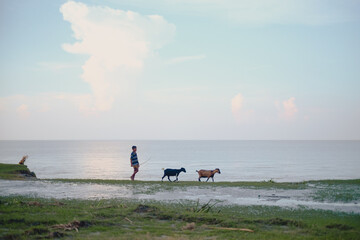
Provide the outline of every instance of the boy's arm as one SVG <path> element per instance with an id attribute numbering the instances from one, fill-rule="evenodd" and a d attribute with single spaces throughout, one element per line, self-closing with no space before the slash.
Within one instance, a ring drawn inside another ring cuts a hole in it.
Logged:
<path id="1" fill-rule="evenodd" d="M 131 167 L 133 167 L 132 160 L 130 156 L 130 163 Z"/>

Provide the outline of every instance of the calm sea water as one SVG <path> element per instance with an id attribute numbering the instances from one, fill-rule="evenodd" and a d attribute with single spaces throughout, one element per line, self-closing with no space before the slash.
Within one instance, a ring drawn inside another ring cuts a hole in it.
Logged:
<path id="1" fill-rule="evenodd" d="M 222 173 L 215 176 L 215 181 L 259 181 L 272 179 L 276 181 L 296 181 L 326 179 L 345 179 L 360 178 L 360 141 L 0 141 L 0 163 L 18 163 L 22 156 L 28 154 L 29 158 L 26 163 L 30 169 L 36 173 L 39 178 L 86 178 L 109 179 L 128 179 L 132 173 L 129 160 L 132 145 L 138 145 L 138 155 L 141 167 L 135 179 L 144 180 L 160 180 L 163 174 L 162 168 L 186 168 L 187 172 L 180 174 L 179 180 L 197 180 L 197 174 L 194 170 L 220 168 Z"/>

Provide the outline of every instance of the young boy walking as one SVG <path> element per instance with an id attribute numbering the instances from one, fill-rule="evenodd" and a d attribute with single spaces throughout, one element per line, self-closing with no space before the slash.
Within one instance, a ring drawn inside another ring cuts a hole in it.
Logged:
<path id="1" fill-rule="evenodd" d="M 130 177 L 133 182 L 136 174 L 139 170 L 139 164 L 136 151 L 137 151 L 137 147 L 136 146 L 132 146 L 132 151 L 130 159 L 131 167 L 135 168 L 134 169 L 134 172 L 131 177 Z"/>

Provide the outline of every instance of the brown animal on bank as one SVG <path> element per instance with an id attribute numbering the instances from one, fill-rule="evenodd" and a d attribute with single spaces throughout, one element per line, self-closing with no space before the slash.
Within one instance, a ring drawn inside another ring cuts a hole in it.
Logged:
<path id="1" fill-rule="evenodd" d="M 214 178 L 213 178 L 215 173 L 217 173 L 221 174 L 220 170 L 221 169 L 217 168 L 214 170 L 196 170 L 197 173 L 198 171 L 199 176 L 198 181 L 202 182 L 201 181 L 201 178 L 207 178 L 206 182 L 210 179 L 208 178 L 212 178 L 213 183 L 214 182 Z"/>
<path id="2" fill-rule="evenodd" d="M 24 165 L 25 162 L 28 157 L 28 155 L 24 155 L 26 156 L 23 156 L 19 163 L 20 165 Z"/>

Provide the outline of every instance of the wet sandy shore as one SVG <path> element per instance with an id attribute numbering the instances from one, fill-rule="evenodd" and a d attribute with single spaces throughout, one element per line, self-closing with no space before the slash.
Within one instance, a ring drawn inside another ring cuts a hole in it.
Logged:
<path id="1" fill-rule="evenodd" d="M 357 201 L 348 202 L 334 201 L 320 201 L 313 197 L 317 188 L 303 189 L 266 189 L 246 187 L 226 187 L 206 185 L 202 186 L 184 186 L 178 187 L 175 185 L 171 187 L 165 186 L 160 183 L 155 183 L 151 184 L 147 183 L 143 185 L 139 184 L 135 185 L 131 184 L 109 184 L 58 182 L 44 180 L 38 181 L 22 181 L 0 180 L 0 196 L 11 196 L 15 195 L 62 199 L 66 198 L 75 199 L 102 199 L 121 198 L 143 200 L 175 201 L 190 200 L 203 202 L 207 202 L 211 199 L 225 205 L 258 205 L 275 206 L 291 208 L 297 208 L 302 207 L 314 209 L 319 209 L 346 212 L 360 213 L 360 206 Z"/>

